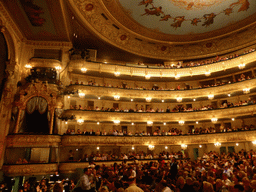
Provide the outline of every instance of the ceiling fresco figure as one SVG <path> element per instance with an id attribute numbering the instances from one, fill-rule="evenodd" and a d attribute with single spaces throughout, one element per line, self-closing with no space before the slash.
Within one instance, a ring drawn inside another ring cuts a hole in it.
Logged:
<path id="1" fill-rule="evenodd" d="M 151 15 L 160 16 L 161 14 L 161 19 L 158 21 L 167 21 L 171 18 L 174 23 L 170 25 L 176 29 L 181 26 L 182 22 L 187 21 L 191 21 L 192 26 L 197 26 L 198 22 L 201 22 L 202 18 L 206 21 L 201 25 L 207 27 L 213 24 L 214 24 L 214 18 L 219 15 L 223 13 L 228 16 L 232 13 L 234 12 L 234 7 L 239 6 L 241 6 L 238 10 L 237 12 L 246 11 L 249 9 L 250 5 L 249 0 L 239 0 L 235 3 L 231 3 L 227 8 L 222 11 L 209 13 L 205 13 L 203 16 L 195 18 L 189 18 L 185 19 L 186 15 L 178 16 L 174 17 L 169 14 L 165 13 L 162 8 L 166 8 L 161 2 L 161 6 L 157 7 L 154 5 L 154 1 L 152 0 L 143 0 L 137 5 L 139 6 L 143 6 L 147 7 L 150 5 L 153 7 L 145 9 L 145 13 L 140 15 L 142 16 L 147 15 L 147 16 Z M 192 10 L 195 6 L 195 10 L 197 8 L 203 9 L 202 8 L 207 6 L 207 7 L 219 4 L 222 1 L 217 0 L 209 2 L 203 0 L 201 1 L 190 2 L 183 0 L 170 0 L 170 3 L 173 3 L 181 8 L 185 8 L 187 10 Z"/>

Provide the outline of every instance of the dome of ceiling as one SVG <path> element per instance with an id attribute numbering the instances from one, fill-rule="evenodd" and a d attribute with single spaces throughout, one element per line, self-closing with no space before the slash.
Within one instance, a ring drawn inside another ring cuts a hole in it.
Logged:
<path id="1" fill-rule="evenodd" d="M 204 33 L 223 28 L 243 20 L 256 13 L 256 0 L 136 0 L 138 1 L 130 0 L 119 0 L 120 4 L 126 13 L 139 24 L 153 31 L 173 35 L 190 35 Z"/>
<path id="2" fill-rule="evenodd" d="M 188 60 L 209 57 L 226 54 L 252 45 L 256 43 L 256 0 L 68 0 L 71 6 L 85 28 L 88 29 L 95 35 L 106 42 L 121 49 L 140 56 L 165 60 Z"/>

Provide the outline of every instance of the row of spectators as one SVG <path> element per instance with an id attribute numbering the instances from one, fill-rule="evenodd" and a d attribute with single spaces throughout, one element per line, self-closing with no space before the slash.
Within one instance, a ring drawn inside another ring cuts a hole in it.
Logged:
<path id="1" fill-rule="evenodd" d="M 189 133 L 183 133 L 182 129 L 174 128 L 169 129 L 169 131 L 162 130 L 161 132 L 159 128 L 158 128 L 151 133 L 150 132 L 140 131 L 131 132 L 131 131 L 128 132 L 120 130 L 111 130 L 108 132 L 104 130 L 102 131 L 99 130 L 95 131 L 92 129 L 88 131 L 85 128 L 82 132 L 79 128 L 77 130 L 68 128 L 65 134 L 68 135 L 75 135 L 102 136 L 167 136 L 184 135 L 188 135 L 214 133 L 230 132 L 243 131 L 255 130 L 255 126 L 253 124 L 249 125 L 244 125 L 240 128 L 239 128 L 235 126 L 233 128 L 226 126 L 222 125 L 218 128 L 210 127 L 201 128 L 203 127 L 192 128 L 187 132 Z"/>
<path id="2" fill-rule="evenodd" d="M 193 107 L 195 108 L 190 107 L 186 107 L 183 105 L 178 105 L 176 106 L 172 109 L 168 106 L 166 110 L 157 108 L 155 109 L 151 108 L 145 109 L 144 106 L 136 107 L 135 109 L 131 108 L 130 109 L 126 108 L 125 109 L 121 108 L 122 109 L 116 108 L 103 108 L 105 107 L 100 108 L 97 106 L 93 109 L 90 107 L 83 107 L 80 105 L 70 105 L 70 109 L 79 110 L 99 111 L 110 112 L 164 112 L 168 113 L 173 112 L 178 112 L 195 111 L 199 111 L 208 110 L 219 109 L 210 105 L 206 105 L 199 108 Z M 219 108 L 229 108 L 247 105 L 251 105 L 255 104 L 255 101 L 250 98 L 247 99 L 249 100 L 240 101 L 236 103 L 227 102 L 223 102 Z"/>
<path id="3" fill-rule="evenodd" d="M 245 76 L 244 74 L 241 74 L 239 78 L 226 81 L 218 82 L 210 84 L 206 83 L 197 87 L 194 87 L 190 85 L 184 84 L 186 85 L 182 87 L 179 83 L 176 87 L 171 87 L 167 88 L 161 87 L 157 85 L 153 85 L 152 88 L 147 87 L 143 86 L 139 87 L 140 86 L 136 86 L 133 88 L 131 87 L 126 84 L 124 84 L 120 86 L 115 86 L 108 84 L 98 85 L 100 84 L 95 83 L 92 81 L 87 82 L 87 84 L 85 85 L 94 86 L 106 87 L 117 88 L 127 89 L 142 90 L 159 90 L 163 91 L 170 90 L 184 90 L 197 89 L 213 87 L 220 86 L 237 82 L 240 82 L 245 80 L 249 80 L 253 78 L 254 78 L 254 76 L 252 77 L 249 75 Z M 79 83 L 78 79 L 75 83 L 75 85 L 84 85 L 83 81 Z M 74 84 L 73 83 L 71 80 L 70 85 Z"/>

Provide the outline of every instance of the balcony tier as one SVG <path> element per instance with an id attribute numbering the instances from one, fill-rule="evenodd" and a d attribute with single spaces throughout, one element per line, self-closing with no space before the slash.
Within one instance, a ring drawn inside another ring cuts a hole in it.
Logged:
<path id="1" fill-rule="evenodd" d="M 38 175 L 45 175 L 54 174 L 57 170 L 58 172 L 58 164 L 27 164 L 23 165 L 5 165 L 3 166 L 3 170 L 6 176 L 12 177 L 17 176 L 21 176 Z"/>
<path id="2" fill-rule="evenodd" d="M 220 95 L 225 94 L 225 95 L 240 91 L 243 92 L 243 89 L 247 88 L 252 89 L 256 87 L 256 78 L 252 79 L 239 82 L 220 86 L 197 89 L 185 90 L 148 90 L 128 89 L 116 88 L 96 86 L 82 85 L 69 85 L 66 89 L 66 91 L 74 91 L 79 90 L 79 91 L 89 95 L 106 96 L 112 97 L 115 95 L 119 95 L 120 97 L 139 98 L 145 98 L 147 97 L 163 99 L 176 99 L 177 97 L 186 98 L 191 98 L 208 97 L 208 95 Z"/>

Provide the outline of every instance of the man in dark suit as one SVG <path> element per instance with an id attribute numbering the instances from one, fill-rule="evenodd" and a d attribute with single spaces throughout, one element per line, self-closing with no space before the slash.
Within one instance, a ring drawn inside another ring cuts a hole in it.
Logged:
<path id="1" fill-rule="evenodd" d="M 171 167 L 170 172 L 170 179 L 174 180 L 178 172 L 178 169 L 176 160 L 173 156 L 172 161 L 170 164 Z"/>

